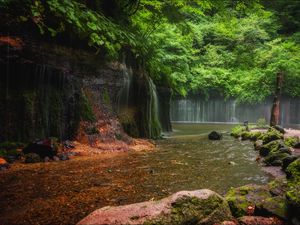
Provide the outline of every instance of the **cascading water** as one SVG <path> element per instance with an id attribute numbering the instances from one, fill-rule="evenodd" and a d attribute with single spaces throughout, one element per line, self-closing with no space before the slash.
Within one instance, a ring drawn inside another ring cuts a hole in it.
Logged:
<path id="1" fill-rule="evenodd" d="M 222 99 L 215 99 L 205 100 L 199 97 L 200 98 L 173 99 L 171 103 L 171 119 L 173 122 L 208 123 L 214 122 L 218 123 L 236 123 L 245 121 L 254 122 L 261 118 L 265 118 L 267 122 L 269 121 L 272 102 L 270 98 L 264 102 L 251 105 L 249 104 L 240 104 L 235 101 L 237 100 L 229 100 L 225 101 Z M 300 99 L 283 98 L 281 101 L 281 125 L 287 126 L 300 124 L 300 117 L 299 113 L 300 107 Z"/>
<path id="2" fill-rule="evenodd" d="M 126 60 L 125 56 L 123 56 L 122 65 L 121 65 L 123 80 L 123 84 L 121 89 L 118 94 L 118 112 L 120 112 L 125 109 L 126 110 L 127 110 L 129 106 L 130 96 L 130 90 L 132 85 L 133 73 L 132 68 L 130 67 L 128 68 L 126 64 Z"/>
<path id="3" fill-rule="evenodd" d="M 150 94 L 149 109 L 149 119 L 150 123 L 149 130 L 150 137 L 155 137 L 158 135 L 159 137 L 160 133 L 161 127 L 159 119 L 159 108 L 157 91 L 156 87 L 151 78 L 149 78 L 149 90 Z M 154 131 L 153 129 L 154 127 Z"/>

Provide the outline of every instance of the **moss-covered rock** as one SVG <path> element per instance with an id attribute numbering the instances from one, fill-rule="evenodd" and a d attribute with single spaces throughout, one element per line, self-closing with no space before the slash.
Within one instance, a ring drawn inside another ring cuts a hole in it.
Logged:
<path id="1" fill-rule="evenodd" d="M 226 198 L 231 209 L 232 213 L 235 217 L 239 217 L 247 215 L 247 210 L 249 206 L 255 207 L 255 215 L 275 215 L 284 218 L 286 213 L 286 209 L 285 200 L 284 196 L 280 195 L 276 195 L 272 194 L 267 186 L 250 185 L 246 185 L 238 188 L 232 189 L 227 193 Z"/>
<path id="2" fill-rule="evenodd" d="M 288 182 L 288 190 L 286 193 L 287 202 L 289 209 L 289 214 L 290 220 L 294 221 L 298 221 L 299 224 L 300 222 L 300 159 L 298 159 L 293 162 L 287 167 L 286 171 Z"/>
<path id="3" fill-rule="evenodd" d="M 242 137 L 241 136 L 241 134 L 246 131 L 246 127 L 244 126 L 240 126 L 240 125 L 235 127 L 231 130 L 231 134 L 230 135 L 236 138 Z"/>
<path id="4" fill-rule="evenodd" d="M 263 134 L 258 138 L 262 140 L 264 144 L 266 144 L 272 141 L 277 140 L 283 139 L 283 134 L 280 133 L 280 132 L 273 128 L 269 128 L 269 130 L 265 133 Z"/>
<path id="5" fill-rule="evenodd" d="M 263 146 L 260 147 L 259 151 L 260 155 L 264 157 L 268 155 L 269 155 L 270 152 L 274 152 L 278 150 L 279 150 L 279 148 L 283 146 L 281 141 L 279 140 L 275 140 L 263 145 Z"/>
<path id="6" fill-rule="evenodd" d="M 299 142 L 299 138 L 297 137 L 288 137 L 284 139 L 284 144 L 289 147 L 293 147 Z"/>
<path id="7" fill-rule="evenodd" d="M 266 188 L 262 187 L 263 186 L 251 185 L 241 186 L 243 187 L 234 188 L 230 189 L 228 193 L 226 195 L 226 199 L 231 209 L 232 214 L 236 217 L 240 217 L 246 215 L 247 215 L 247 210 L 248 206 L 255 206 L 259 204 L 265 200 L 266 199 L 271 197 L 271 195 Z"/>
<path id="8" fill-rule="evenodd" d="M 299 157 L 297 156 L 292 155 L 290 156 L 289 156 L 283 159 L 282 162 L 282 170 L 285 171 L 286 171 L 287 167 L 294 161 Z"/>
<path id="9" fill-rule="evenodd" d="M 274 166 L 282 166 L 282 163 L 283 159 L 290 156 L 291 155 L 287 153 L 283 153 L 278 151 L 271 151 L 271 152 L 264 160 L 264 161 L 267 165 Z"/>
<path id="10" fill-rule="evenodd" d="M 220 223 L 223 221 L 232 219 L 229 207 L 226 201 L 221 196 L 214 192 L 209 190 L 203 189 L 204 190 L 190 191 L 184 191 L 176 193 L 168 197 L 158 201 L 152 201 L 116 207 L 105 207 L 97 210 L 81 221 L 77 224 L 100 224 L 116 224 L 114 225 L 127 224 L 162 225 L 176 225 L 199 224 L 211 225 Z"/>

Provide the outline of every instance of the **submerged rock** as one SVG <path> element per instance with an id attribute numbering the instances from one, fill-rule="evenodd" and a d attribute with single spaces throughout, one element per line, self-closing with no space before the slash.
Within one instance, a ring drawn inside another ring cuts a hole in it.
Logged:
<path id="1" fill-rule="evenodd" d="M 202 190 L 190 191 L 184 191 L 178 192 L 168 197 L 158 201 L 151 201 L 128 205 L 113 207 L 105 207 L 95 211 L 78 223 L 78 225 L 90 225 L 94 224 L 101 225 L 108 224 L 112 225 L 133 224 L 144 224 L 151 225 L 158 224 L 165 225 L 204 224 L 211 225 L 223 222 L 221 221 L 231 220 L 232 217 L 227 202 L 219 195 L 211 190 L 203 189 Z"/>
<path id="2" fill-rule="evenodd" d="M 212 131 L 208 136 L 209 140 L 221 140 L 222 138 L 222 134 L 218 132 L 214 131 Z"/>

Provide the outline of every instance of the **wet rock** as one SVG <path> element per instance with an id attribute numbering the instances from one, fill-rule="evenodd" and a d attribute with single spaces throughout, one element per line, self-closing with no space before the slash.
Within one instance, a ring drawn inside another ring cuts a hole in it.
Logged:
<path id="1" fill-rule="evenodd" d="M 105 207 L 95 211 L 78 223 L 78 225 L 89 225 L 94 224 L 101 225 L 108 224 L 112 225 L 131 224 L 147 224 L 151 225 L 158 224 L 170 225 L 177 224 L 215 224 L 223 222 L 221 221 L 231 220 L 232 218 L 229 207 L 226 202 L 221 196 L 214 192 L 206 189 L 193 191 L 184 191 L 178 192 L 168 197 L 158 201 L 151 201 L 128 205 L 115 207 Z"/>
<path id="2" fill-rule="evenodd" d="M 41 162 L 41 158 L 38 154 L 34 153 L 28 153 L 30 154 L 26 154 L 25 157 L 25 163 L 36 163 Z"/>
<path id="3" fill-rule="evenodd" d="M 44 139 L 46 140 L 41 140 L 31 143 L 22 150 L 23 153 L 25 154 L 34 153 L 38 155 L 42 158 L 48 157 L 52 158 L 57 154 L 57 150 L 54 141 L 49 139 Z"/>
<path id="4" fill-rule="evenodd" d="M 222 134 L 218 132 L 214 131 L 212 131 L 208 136 L 209 140 L 221 140 L 222 138 Z"/>
<path id="5" fill-rule="evenodd" d="M 240 218 L 239 217 L 238 221 L 240 224 L 241 225 L 284 225 L 285 223 L 281 220 L 277 218 L 273 217 L 269 217 L 253 216 L 244 216 Z"/>
<path id="6" fill-rule="evenodd" d="M 9 168 L 10 166 L 4 158 L 0 158 L 0 170 L 5 170 Z"/>

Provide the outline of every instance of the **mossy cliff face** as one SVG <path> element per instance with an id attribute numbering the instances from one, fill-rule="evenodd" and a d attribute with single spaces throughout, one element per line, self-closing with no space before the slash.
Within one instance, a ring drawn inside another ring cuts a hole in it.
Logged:
<path id="1" fill-rule="evenodd" d="M 73 49 L 51 44 L 23 40 L 23 47 L 18 49 L 0 43 L 0 67 L 1 71 L 0 84 L 0 142 L 6 140 L 17 141 L 30 141 L 34 139 L 54 136 L 60 139 L 72 139 L 77 136 L 80 126 L 84 124 L 83 130 L 97 130 L 105 122 L 118 119 L 118 97 L 123 86 L 124 64 L 117 62 L 107 62 L 99 56 L 79 49 Z M 148 113 L 154 110 L 151 98 L 147 75 L 143 75 L 142 83 L 136 95 L 141 99 L 135 100 L 135 108 L 139 110 L 138 117 L 133 116 L 133 122 L 134 126 L 129 133 L 135 136 L 152 137 L 158 137 L 160 133 L 159 121 L 151 118 L 152 113 Z M 124 136 L 121 125 L 116 125 L 115 133 Z M 134 74 L 139 77 L 138 70 Z"/>

